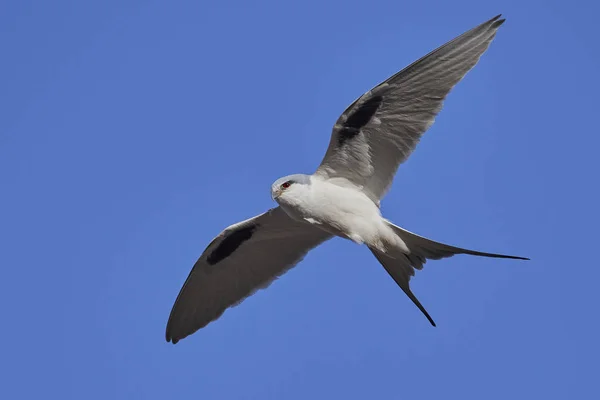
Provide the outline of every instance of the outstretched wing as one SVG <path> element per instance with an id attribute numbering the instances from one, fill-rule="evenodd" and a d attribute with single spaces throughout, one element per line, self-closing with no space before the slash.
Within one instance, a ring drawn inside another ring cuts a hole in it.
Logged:
<path id="1" fill-rule="evenodd" d="M 387 191 L 400 164 L 406 160 L 415 148 L 422 135 L 433 123 L 436 116 L 441 109 L 443 101 L 450 91 L 478 61 L 495 36 L 497 30 L 504 20 L 497 16 L 447 43 L 405 68 L 363 95 L 345 110 L 334 126 L 329 146 L 323 160 L 316 173 L 324 178 L 347 180 L 359 187 L 376 203 Z"/>
<path id="2" fill-rule="evenodd" d="M 175 343 L 220 317 L 226 309 L 239 303 L 259 289 L 267 287 L 271 282 L 301 261 L 308 251 L 330 238 L 329 234 L 309 224 L 293 220 L 278 207 L 255 217 L 228 227 L 211 242 L 195 264 L 181 290 L 172 309 L 166 328 L 166 340 Z"/>

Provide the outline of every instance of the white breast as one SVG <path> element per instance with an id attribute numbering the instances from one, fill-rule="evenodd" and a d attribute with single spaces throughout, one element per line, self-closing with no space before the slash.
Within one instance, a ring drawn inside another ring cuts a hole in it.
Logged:
<path id="1" fill-rule="evenodd" d="M 351 185 L 343 186 L 329 182 L 318 177 L 311 176 L 311 185 L 301 185 L 282 196 L 278 200 L 283 209 L 294 219 L 300 219 L 313 224 L 335 235 L 351 239 L 356 242 L 379 245 L 382 234 L 386 236 L 390 234 L 389 229 L 383 222 L 378 206 L 362 192 Z"/>

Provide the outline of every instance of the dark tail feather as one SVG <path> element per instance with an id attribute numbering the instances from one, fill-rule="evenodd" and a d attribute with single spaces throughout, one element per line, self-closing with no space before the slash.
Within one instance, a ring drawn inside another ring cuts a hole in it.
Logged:
<path id="1" fill-rule="evenodd" d="M 435 322 L 423 306 L 410 289 L 409 284 L 410 277 L 414 275 L 414 271 L 408 262 L 408 258 L 402 258 L 398 259 L 390 257 L 376 249 L 370 248 L 371 251 L 390 276 L 410 299 L 414 303 L 430 322 L 432 326 L 436 326 Z"/>
<path id="2" fill-rule="evenodd" d="M 499 254 L 483 252 L 456 247 L 431 240 L 408 231 L 397 226 L 388 221 L 385 221 L 405 243 L 410 250 L 412 254 L 420 256 L 429 259 L 435 260 L 450 257 L 456 254 L 464 254 L 487 257 L 526 260 L 530 260 L 528 258 L 517 256 Z"/>

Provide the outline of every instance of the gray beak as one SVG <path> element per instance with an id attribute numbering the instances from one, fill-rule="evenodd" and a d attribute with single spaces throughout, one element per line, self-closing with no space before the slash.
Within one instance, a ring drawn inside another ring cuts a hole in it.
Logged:
<path id="1" fill-rule="evenodd" d="M 275 202 L 276 201 L 278 197 L 282 194 L 282 190 L 279 188 L 278 188 L 273 191 L 272 192 L 272 198 Z"/>

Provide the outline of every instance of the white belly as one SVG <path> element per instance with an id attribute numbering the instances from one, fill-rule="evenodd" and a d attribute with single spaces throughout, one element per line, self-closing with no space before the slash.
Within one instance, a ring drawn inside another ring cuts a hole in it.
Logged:
<path id="1" fill-rule="evenodd" d="M 382 249 L 389 243 L 394 243 L 396 235 L 384 222 L 379 209 L 375 203 L 360 191 L 350 187 L 340 187 L 312 176 L 310 190 L 280 201 L 280 205 L 292 218 L 306 221 L 332 234 Z"/>

